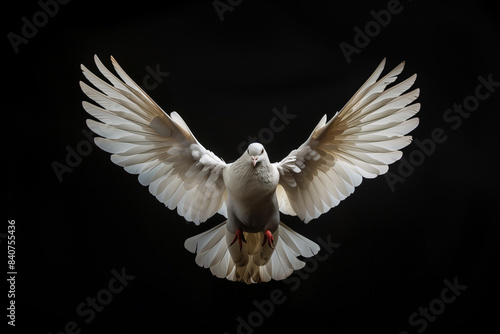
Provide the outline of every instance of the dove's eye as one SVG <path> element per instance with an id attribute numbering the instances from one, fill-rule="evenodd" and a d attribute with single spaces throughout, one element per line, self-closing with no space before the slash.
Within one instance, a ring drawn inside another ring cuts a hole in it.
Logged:
<path id="1" fill-rule="evenodd" d="M 260 154 L 263 154 L 264 150 L 262 147 L 262 150 Z"/>

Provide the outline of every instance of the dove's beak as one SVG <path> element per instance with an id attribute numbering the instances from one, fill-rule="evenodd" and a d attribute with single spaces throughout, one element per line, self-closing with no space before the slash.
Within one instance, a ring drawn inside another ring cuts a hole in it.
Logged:
<path id="1" fill-rule="evenodd" d="M 258 156 L 251 156 L 253 164 L 254 168 L 258 160 Z"/>

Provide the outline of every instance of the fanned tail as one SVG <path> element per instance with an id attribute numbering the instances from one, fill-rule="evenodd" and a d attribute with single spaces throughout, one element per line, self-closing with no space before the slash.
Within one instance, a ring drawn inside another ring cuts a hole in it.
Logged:
<path id="1" fill-rule="evenodd" d="M 209 268 L 214 276 L 234 281 L 238 281 L 248 283 L 267 282 L 271 280 L 283 280 L 292 274 L 294 270 L 298 270 L 304 267 L 305 263 L 297 258 L 298 256 L 311 257 L 318 253 L 320 248 L 317 244 L 294 231 L 282 222 L 273 234 L 275 242 L 274 249 L 266 245 L 262 246 L 264 236 L 263 232 L 255 233 L 244 233 L 247 243 L 243 243 L 241 251 L 237 242 L 230 247 L 229 246 L 235 235 L 226 230 L 226 221 L 213 228 L 190 238 L 185 241 L 185 248 L 191 252 L 197 254 L 195 260 L 198 265 L 204 268 Z"/>

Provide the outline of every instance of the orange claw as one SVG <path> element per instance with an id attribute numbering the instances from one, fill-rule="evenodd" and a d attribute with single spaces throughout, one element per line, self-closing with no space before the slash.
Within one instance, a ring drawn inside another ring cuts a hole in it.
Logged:
<path id="1" fill-rule="evenodd" d="M 240 251 L 242 250 L 242 242 L 245 242 L 246 244 L 246 240 L 245 238 L 242 230 L 241 229 L 237 229 L 236 233 L 234 238 L 229 246 L 230 247 L 238 240 Z"/>
<path id="2" fill-rule="evenodd" d="M 272 233 L 268 230 L 267 229 L 264 233 L 264 240 L 262 244 L 263 247 L 266 243 L 266 240 L 268 243 L 270 248 L 273 249 L 274 249 L 273 245 L 274 243 L 274 239 Z"/>

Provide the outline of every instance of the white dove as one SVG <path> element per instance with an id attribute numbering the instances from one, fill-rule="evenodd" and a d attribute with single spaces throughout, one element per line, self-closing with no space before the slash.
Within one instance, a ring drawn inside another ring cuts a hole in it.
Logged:
<path id="1" fill-rule="evenodd" d="M 253 142 L 238 160 L 228 164 L 202 146 L 176 111 L 168 115 L 129 77 L 111 56 L 111 61 L 119 78 L 109 71 L 95 55 L 95 62 L 99 70 L 110 83 L 105 82 L 82 65 L 83 74 L 98 90 L 80 81 L 83 92 L 101 107 L 84 101 L 83 108 L 100 122 L 89 119 L 86 124 L 98 135 L 94 141 L 100 148 L 112 154 L 110 160 L 132 174 L 138 174 L 139 182 L 170 209 L 177 208 L 178 214 L 198 225 L 219 212 L 228 219 L 212 229 L 185 240 L 185 248 L 196 254 L 196 264 L 209 269 L 217 277 L 250 283 L 284 279 L 306 264 L 297 257 L 312 257 L 321 247 L 280 222 L 280 213 L 297 216 L 306 223 L 331 209 L 352 193 L 364 178 L 373 178 L 388 171 L 388 165 L 403 157 L 399 150 L 410 144 L 412 137 L 406 135 L 418 125 L 418 118 L 412 118 L 420 109 L 420 103 L 411 104 L 419 95 L 418 89 L 407 92 L 415 81 L 416 75 L 388 88 L 403 70 L 404 62 L 380 79 L 385 63 L 385 58 L 368 79 L 341 110 L 328 121 L 324 115 L 307 140 L 279 163 L 271 163 L 263 146 Z"/>

